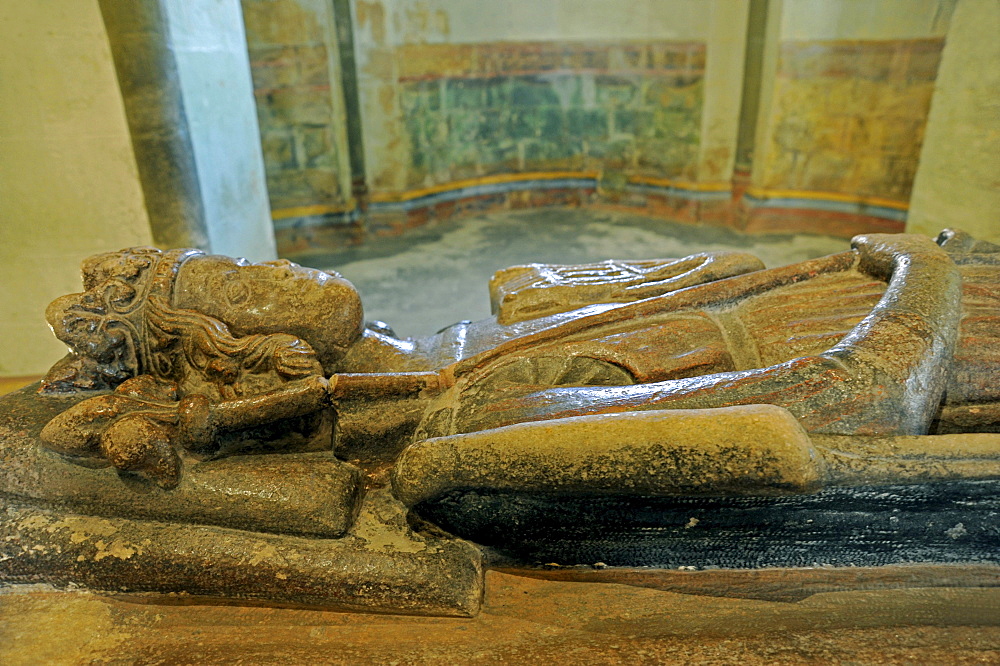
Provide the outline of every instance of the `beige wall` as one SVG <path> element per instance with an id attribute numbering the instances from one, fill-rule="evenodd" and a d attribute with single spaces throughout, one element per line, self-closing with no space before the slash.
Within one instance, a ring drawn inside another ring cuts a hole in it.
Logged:
<path id="1" fill-rule="evenodd" d="M 625 39 L 643 40 L 656 39 L 685 40 L 702 38 L 709 32 L 711 12 L 706 10 L 704 0 L 637 0 L 624 11 L 622 5 L 604 0 L 491 0 L 371 0 L 356 0 L 357 13 L 369 16 L 381 15 L 383 21 L 373 20 L 368 26 L 368 34 L 363 33 L 364 25 L 359 21 L 357 40 L 383 41 L 392 46 L 413 43 L 472 43 L 502 41 L 543 41 L 557 39 L 604 40 L 611 41 Z M 725 5 L 731 0 L 720 0 Z"/>
<path id="2" fill-rule="evenodd" d="M 767 15 L 760 78 L 759 105 L 753 140 L 751 179 L 752 183 L 761 183 L 764 179 L 768 163 L 768 145 L 772 130 L 772 111 L 774 104 L 774 82 L 777 76 L 784 9 L 784 0 L 770 0 Z"/>
<path id="3" fill-rule="evenodd" d="M 698 180 L 702 182 L 727 181 L 732 177 L 735 158 L 743 82 L 749 0 L 713 0 L 710 7 L 710 20 L 707 41 L 706 84 L 699 153 Z"/>
<path id="4" fill-rule="evenodd" d="M 241 0 L 254 84 L 272 214 L 275 220 L 343 212 L 353 208 L 345 107 L 333 4 L 330 0 Z"/>
<path id="5" fill-rule="evenodd" d="M 947 30 L 949 20 L 957 0 L 786 0 L 772 3 L 780 6 L 781 20 L 781 40 L 824 40 L 847 39 L 869 40 L 904 39 L 943 36 Z"/>
<path id="6" fill-rule="evenodd" d="M 961 228 L 982 239 L 1000 242 L 1000 37 L 1000 4 L 993 0 L 961 0 L 956 10 L 946 41 L 931 107 L 925 139 L 913 191 L 907 230 L 920 233 L 934 234 L 946 227 Z"/>
<path id="7" fill-rule="evenodd" d="M 36 0 L 0 4 L 0 217 L 0 377 L 42 373 L 66 351 L 50 333 L 42 317 L 46 304 L 58 295 L 80 290 L 78 267 L 81 258 L 99 251 L 150 242 L 149 227 L 108 43 L 96 0 Z"/>

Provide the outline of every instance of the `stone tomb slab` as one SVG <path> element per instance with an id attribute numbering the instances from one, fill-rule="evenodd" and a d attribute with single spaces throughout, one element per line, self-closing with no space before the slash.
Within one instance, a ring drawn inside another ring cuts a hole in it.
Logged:
<path id="1" fill-rule="evenodd" d="M 74 584 L 97 590 L 140 593 L 149 592 L 311 606 L 356 611 L 472 616 L 478 611 L 482 590 L 481 552 L 474 545 L 448 536 L 414 531 L 408 524 L 405 508 L 385 489 L 373 490 L 360 499 L 359 471 L 329 456 L 267 456 L 263 464 L 233 458 L 191 466 L 183 484 L 171 492 L 142 485 L 141 492 L 111 468 L 91 469 L 76 466 L 40 448 L 36 436 L 51 416 L 68 406 L 68 400 L 39 396 L 31 386 L 0 399 L 0 580 L 18 583 Z"/>

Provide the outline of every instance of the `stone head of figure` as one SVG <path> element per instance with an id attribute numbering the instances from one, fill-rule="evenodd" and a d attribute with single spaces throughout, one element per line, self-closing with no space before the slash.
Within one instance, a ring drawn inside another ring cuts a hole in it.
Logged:
<path id="1" fill-rule="evenodd" d="M 45 315 L 56 336 L 70 347 L 71 355 L 52 370 L 44 383 L 49 390 L 76 388 L 111 388 L 131 377 L 146 374 L 183 383 L 184 379 L 230 387 L 257 382 L 268 373 L 286 378 L 308 374 L 335 372 L 339 360 L 363 333 L 363 312 L 358 294 L 351 284 L 335 274 L 304 268 L 286 261 L 256 263 L 189 250 L 163 251 L 142 247 L 92 256 L 82 263 L 84 292 L 61 297 L 50 304 Z M 266 389 L 273 380 L 252 388 Z"/>

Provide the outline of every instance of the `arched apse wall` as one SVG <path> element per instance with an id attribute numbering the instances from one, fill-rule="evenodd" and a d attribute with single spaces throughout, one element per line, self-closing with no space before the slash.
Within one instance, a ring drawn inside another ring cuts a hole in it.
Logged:
<path id="1" fill-rule="evenodd" d="M 927 126 L 920 167 L 914 184 L 907 230 L 923 233 L 935 233 L 943 227 L 958 227 L 986 240 L 1000 243 L 1000 40 L 995 39 L 1000 30 L 1000 3 L 990 0 L 962 0 L 956 10 L 945 48 Z"/>
<path id="2" fill-rule="evenodd" d="M 281 252 L 293 255 L 407 229 L 433 219 L 498 208 L 557 204 L 622 207 L 676 220 L 732 226 L 753 231 L 811 231 L 848 236 L 863 231 L 903 231 L 943 46 L 957 0 L 636 0 L 626 5 L 599 0 L 336 0 L 243 0 L 274 220 Z"/>
<path id="3" fill-rule="evenodd" d="M 342 232 L 351 235 L 360 230 L 357 201 L 352 192 L 350 156 L 352 144 L 348 139 L 349 116 L 346 109 L 342 71 L 353 70 L 352 53 L 341 48 L 341 31 L 351 31 L 350 11 L 341 11 L 338 22 L 334 9 L 345 4 L 339 0 L 241 0 L 272 216 L 281 252 L 287 254 L 297 247 L 289 242 L 305 237 L 300 232 Z M 356 150 L 361 147 L 360 133 L 352 143 Z"/>
<path id="4" fill-rule="evenodd" d="M 866 231 L 903 231 L 941 55 L 956 0 L 903 0 L 856 2 L 849 0 L 769 0 L 760 94 L 754 131 L 752 166 L 736 178 L 749 178 L 749 186 L 741 200 L 741 222 L 750 230 L 820 231 L 847 236 Z"/>
<path id="5" fill-rule="evenodd" d="M 628 8 L 596 0 L 539 3 L 515 0 L 497 2 L 396 0 L 387 3 L 355 3 L 358 68 L 372 213 L 447 214 L 452 206 L 530 205 L 585 202 L 598 190 L 612 203 L 627 200 L 634 189 L 681 195 L 682 205 L 727 196 L 740 96 L 747 1 L 695 2 L 684 0 L 638 1 Z M 670 213 L 695 217 L 695 211 L 677 209 Z"/>
<path id="6" fill-rule="evenodd" d="M 592 203 L 599 198 L 610 205 L 655 204 L 656 212 L 684 219 L 727 215 L 741 93 L 748 0 L 638 0 L 627 7 L 596 0 L 533 2 L 526 0 L 477 1 L 356 0 L 338 14 L 337 4 L 312 0 L 243 0 L 272 207 L 279 243 L 287 255 L 324 242 L 355 242 L 367 235 L 398 232 L 428 219 L 494 207 Z M 358 131 L 343 131 L 350 119 L 342 92 L 354 77 L 362 122 Z M 351 189 L 349 152 L 362 143 L 365 186 Z M 344 32 L 353 38 L 352 67 L 344 67 Z"/>

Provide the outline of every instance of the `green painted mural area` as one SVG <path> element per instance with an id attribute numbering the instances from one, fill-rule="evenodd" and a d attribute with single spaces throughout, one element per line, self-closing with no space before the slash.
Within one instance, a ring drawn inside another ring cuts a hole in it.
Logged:
<path id="1" fill-rule="evenodd" d="M 336 43 L 333 34 L 331 9 L 324 0 L 242 0 L 267 180 L 272 211 L 280 216 L 283 210 L 306 206 L 343 207 L 350 196 L 349 179 L 346 159 L 343 110 L 338 106 L 341 93 L 333 62 Z"/>
<path id="2" fill-rule="evenodd" d="M 623 67 L 621 72 L 610 68 L 583 70 L 552 69 L 535 73 L 483 76 L 466 73 L 458 76 L 416 77 L 400 82 L 400 101 L 411 152 L 408 180 L 412 186 L 501 173 L 564 170 L 620 170 L 632 173 L 647 173 L 663 178 L 693 178 L 698 153 L 703 97 L 702 70 L 681 72 L 671 69 L 651 67 Z M 506 49 L 517 49 L 517 45 L 505 44 Z"/>

